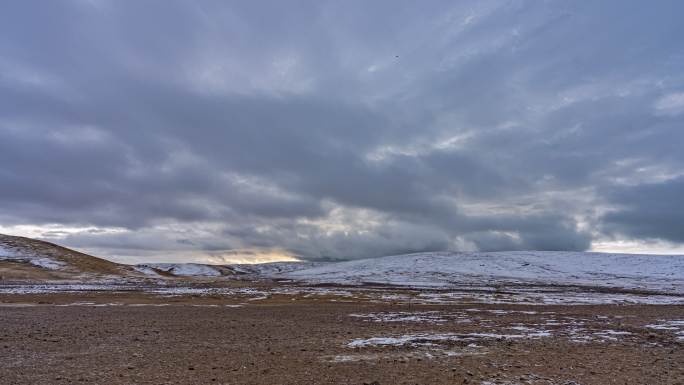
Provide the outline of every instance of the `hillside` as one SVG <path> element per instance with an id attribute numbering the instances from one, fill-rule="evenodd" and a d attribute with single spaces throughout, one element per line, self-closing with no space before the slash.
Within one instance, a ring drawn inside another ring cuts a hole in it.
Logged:
<path id="1" fill-rule="evenodd" d="M 21 281 L 45 281 L 60 280 L 83 281 L 106 278 L 111 279 L 123 278 L 132 279 L 175 279 L 179 280 L 198 279 L 228 279 L 243 278 L 250 279 L 267 278 L 273 275 L 298 269 L 316 266 L 321 264 L 301 262 L 279 262 L 250 265 L 243 264 L 219 265 L 192 263 L 152 263 L 133 265 L 119 264 L 44 241 L 23 237 L 4 235 L 0 234 L 0 282 Z"/>
<path id="2" fill-rule="evenodd" d="M 83 280 L 94 278 L 117 277 L 123 276 L 136 275 L 135 271 L 129 266 L 119 264 L 60 246 L 52 243 L 34 239 L 0 234 L 0 276 L 4 281 L 19 280 L 58 280 L 62 279 Z"/>
<path id="3" fill-rule="evenodd" d="M 282 279 L 313 283 L 352 285 L 374 284 L 434 288 L 495 286 L 500 285 L 566 285 L 645 290 L 684 294 L 684 256 L 614 254 L 582 252 L 541 252 L 533 251 L 501 252 L 439 252 L 411 254 L 333 263 L 295 262 L 280 262 L 250 265 L 239 264 L 227 265 L 212 265 L 192 263 L 154 263 L 131 266 L 119 264 L 43 241 L 21 237 L 0 235 L 0 277 L 3 282 L 20 281 L 47 281 L 58 280 L 87 281 L 95 279 L 171 279 L 175 280 L 268 279 Z"/>
<path id="4" fill-rule="evenodd" d="M 216 265 L 193 263 L 156 263 L 138 264 L 133 267 L 135 270 L 150 277 L 191 277 L 213 278 L 225 277 L 254 279 L 267 278 L 275 275 L 312 267 L 319 266 L 321 263 L 305 262 L 268 262 L 270 263 L 252 264 L 238 264 Z"/>
<path id="5" fill-rule="evenodd" d="M 317 283 L 358 284 L 368 283 L 423 287 L 445 287 L 463 285 L 530 284 L 555 285 L 579 285 L 651 290 L 684 293 L 684 256 L 612 254 L 583 252 L 531 252 L 493 252 L 487 253 L 475 252 L 469 253 L 441 252 L 412 254 L 334 263 L 285 273 L 283 277 Z"/>

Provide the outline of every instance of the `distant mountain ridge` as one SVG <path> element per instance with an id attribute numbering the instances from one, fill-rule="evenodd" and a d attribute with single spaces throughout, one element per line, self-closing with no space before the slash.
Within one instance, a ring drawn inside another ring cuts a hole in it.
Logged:
<path id="1" fill-rule="evenodd" d="M 537 285 L 546 286 L 563 285 L 629 289 L 684 294 L 684 255 L 646 255 L 581 252 L 518 251 L 512 252 L 437 252 L 409 254 L 340 262 L 276 262 L 260 264 L 236 264 L 216 265 L 193 263 L 150 263 L 134 265 L 119 264 L 43 241 L 22 237 L 0 235 L 0 281 L 44 281 L 61 280 L 82 281 L 102 279 L 137 280 L 169 280 L 273 279 L 298 281 L 319 284 L 357 285 L 372 284 L 432 288 L 446 288 L 462 286 Z"/>

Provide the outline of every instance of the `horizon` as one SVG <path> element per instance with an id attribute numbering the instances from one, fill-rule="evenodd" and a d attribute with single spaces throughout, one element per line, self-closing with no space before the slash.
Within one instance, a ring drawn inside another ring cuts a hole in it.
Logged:
<path id="1" fill-rule="evenodd" d="M 430 251 L 584 251 L 637 254 L 684 255 L 684 129 L 684 25 L 678 16 L 684 12 L 684 2 L 666 1 L 650 4 L 638 1 L 572 2 L 429 1 L 424 3 L 377 1 L 279 3 L 75 0 L 55 2 L 9 1 L 0 4 L 0 218 L 0 233 L 41 239 L 113 261 L 136 263 L 159 261 L 221 264 L 227 261 L 347 260 Z"/>
<path id="2" fill-rule="evenodd" d="M 254 255 L 240 256 L 238 252 L 234 258 L 224 257 L 220 258 L 199 256 L 195 259 L 187 256 L 181 256 L 180 260 L 176 260 L 162 257 L 143 258 L 133 255 L 129 256 L 103 257 L 74 247 L 73 250 L 95 257 L 104 259 L 109 261 L 130 266 L 152 264 L 150 265 L 161 264 L 175 265 L 184 264 L 197 264 L 223 266 L 221 265 L 249 265 L 288 262 L 305 263 L 309 262 L 322 263 L 329 263 L 348 262 L 364 260 L 373 260 L 378 258 L 420 255 L 467 254 L 507 254 L 512 255 L 517 253 L 542 254 L 565 253 L 591 254 L 620 255 L 667 257 L 683 257 L 684 253 L 633 253 L 602 251 L 572 251 L 550 250 L 516 250 L 482 251 L 436 250 L 402 254 L 377 256 L 358 259 L 319 259 L 309 260 L 293 255 L 279 255 L 275 253 L 263 258 L 254 258 Z M 30 239 L 36 239 L 64 247 L 58 243 L 51 242 L 47 240 L 36 238 L 24 237 Z M 0 236 L 14 236 L 18 235 L 0 234 Z M 0 243 L 0 252 L 3 247 Z"/>

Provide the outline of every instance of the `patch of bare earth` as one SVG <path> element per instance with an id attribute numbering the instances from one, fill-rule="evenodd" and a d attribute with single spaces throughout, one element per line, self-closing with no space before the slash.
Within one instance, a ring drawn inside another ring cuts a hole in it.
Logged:
<path id="1" fill-rule="evenodd" d="M 684 384 L 684 344 L 682 340 L 684 305 L 577 305 L 427 304 L 369 300 L 362 295 L 343 291 L 304 292 L 270 287 L 268 295 L 238 286 L 235 293 L 199 295 L 135 292 L 92 292 L 0 295 L 0 384 L 333 384 Z"/>

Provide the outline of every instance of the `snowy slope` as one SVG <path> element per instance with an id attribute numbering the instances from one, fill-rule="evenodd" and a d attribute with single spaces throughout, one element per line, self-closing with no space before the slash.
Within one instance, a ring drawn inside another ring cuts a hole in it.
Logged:
<path id="1" fill-rule="evenodd" d="M 271 263 L 247 264 L 232 264 L 227 266 L 238 273 L 245 274 L 265 276 L 269 276 L 277 274 L 293 272 L 294 271 L 321 266 L 327 263 L 315 262 L 269 262 Z"/>
<path id="2" fill-rule="evenodd" d="M 61 269 L 65 266 L 64 262 L 37 254 L 6 244 L 0 243 L 0 261 L 24 262 L 42 268 L 50 270 L 57 270 Z"/>
<path id="3" fill-rule="evenodd" d="M 212 277 L 217 277 L 222 275 L 220 267 L 216 266 L 216 267 L 210 265 L 190 263 L 181 263 L 175 264 L 171 263 L 167 264 L 163 263 L 155 263 L 151 264 L 141 264 L 136 266 L 136 270 L 148 274 L 153 275 L 151 274 L 157 275 L 153 270 L 158 270 L 172 274 L 176 276 L 189 276 Z"/>
<path id="4" fill-rule="evenodd" d="M 130 267 L 92 256 L 45 241 L 23 237 L 0 234 L 0 267 L 3 271 L 2 276 L 6 279 L 37 280 L 58 280 L 69 279 L 73 280 L 106 279 L 125 276 L 136 272 Z"/>
<path id="5" fill-rule="evenodd" d="M 164 272 L 175 276 L 192 277 L 212 277 L 227 276 L 229 277 L 238 275 L 252 278 L 269 277 L 278 274 L 285 273 L 301 269 L 314 267 L 320 265 L 320 263 L 306 262 L 270 262 L 272 263 L 254 264 L 239 264 L 217 265 L 190 263 L 157 263 L 139 264 L 132 267 L 139 272 L 151 276 L 160 276 L 158 272 Z"/>
<path id="6" fill-rule="evenodd" d="M 567 252 L 531 252 L 456 253 L 450 252 L 422 253 L 333 263 L 283 274 L 280 276 L 311 282 L 349 284 L 373 283 L 410 286 L 432 287 L 466 285 L 488 285 L 506 283 L 582 285 L 655 290 L 684 293 L 684 256 L 668 256 Z"/>

